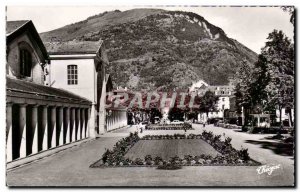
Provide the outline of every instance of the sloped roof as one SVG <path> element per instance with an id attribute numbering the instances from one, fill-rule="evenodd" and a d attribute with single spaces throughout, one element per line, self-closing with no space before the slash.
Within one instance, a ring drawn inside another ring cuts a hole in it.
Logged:
<path id="1" fill-rule="evenodd" d="M 44 43 L 48 52 L 53 55 L 58 54 L 64 55 L 65 54 L 96 54 L 102 45 L 103 41 L 102 40 L 98 41 L 82 41 L 72 40 L 74 41 L 58 42 L 46 42 Z"/>
<path id="2" fill-rule="evenodd" d="M 75 103 L 91 104 L 92 102 L 86 99 L 62 89 L 55 88 L 37 84 L 21 80 L 15 79 L 14 79 L 7 77 L 6 80 L 7 80 L 6 84 L 7 94 L 9 96 L 22 96 L 22 97 L 26 94 L 33 95 L 45 99 L 43 100 L 48 100 L 48 99 L 60 101 L 64 100 L 72 103 L 77 102 Z"/>
<path id="3" fill-rule="evenodd" d="M 28 22 L 30 21 L 28 20 L 19 20 L 17 21 L 7 21 L 6 28 L 6 33 L 7 35 L 15 31 L 23 25 L 27 23 Z"/>
<path id="4" fill-rule="evenodd" d="M 25 33 L 27 33 L 30 39 L 35 46 L 39 47 L 39 50 L 43 57 L 46 59 L 48 58 L 48 54 L 46 49 L 34 25 L 32 21 L 30 20 L 21 20 L 17 21 L 7 21 L 6 24 L 6 41 L 7 45 L 11 42 L 16 38 L 21 35 Z"/>

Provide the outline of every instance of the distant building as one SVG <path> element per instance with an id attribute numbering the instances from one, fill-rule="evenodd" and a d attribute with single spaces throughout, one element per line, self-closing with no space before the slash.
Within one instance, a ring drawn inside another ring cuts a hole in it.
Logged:
<path id="1" fill-rule="evenodd" d="M 203 80 L 199 80 L 199 81 L 193 83 L 191 87 L 189 88 L 189 92 L 192 93 L 192 92 L 199 93 L 200 90 L 206 89 L 209 85 L 205 82 Z"/>
<path id="2" fill-rule="evenodd" d="M 217 96 L 219 97 L 219 99 L 217 105 L 217 109 L 218 110 L 209 112 L 208 117 L 209 118 L 223 118 L 224 116 L 224 111 L 230 109 L 230 97 L 232 97 L 234 89 L 234 87 L 232 84 L 228 85 L 217 85 L 211 86 L 202 80 L 200 80 L 192 85 L 190 88 L 190 93 L 192 92 L 196 92 L 198 96 L 204 96 L 207 91 L 211 91 L 212 92 Z M 204 119 L 203 114 L 200 118 Z M 206 116 L 205 120 L 207 118 Z"/>

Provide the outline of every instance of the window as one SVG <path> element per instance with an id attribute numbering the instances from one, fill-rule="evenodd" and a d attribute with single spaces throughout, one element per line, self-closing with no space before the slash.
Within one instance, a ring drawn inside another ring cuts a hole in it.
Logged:
<path id="1" fill-rule="evenodd" d="M 26 49 L 22 48 L 24 49 L 20 49 L 20 74 L 21 76 L 30 77 L 31 75 L 32 61 L 31 52 L 30 52 Z"/>
<path id="2" fill-rule="evenodd" d="M 225 108 L 225 105 L 222 105 L 222 110 L 226 109 Z"/>
<path id="3" fill-rule="evenodd" d="M 222 101 L 225 101 L 225 98 L 222 98 Z"/>
<path id="4" fill-rule="evenodd" d="M 68 84 L 70 85 L 74 85 L 78 84 L 78 74 L 77 65 L 69 65 L 67 66 L 68 74 Z"/>

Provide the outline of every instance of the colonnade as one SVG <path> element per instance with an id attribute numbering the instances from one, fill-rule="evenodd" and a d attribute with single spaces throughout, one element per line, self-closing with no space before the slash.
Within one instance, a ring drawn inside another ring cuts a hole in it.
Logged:
<path id="1" fill-rule="evenodd" d="M 13 161 L 13 160 L 26 157 L 40 152 L 46 150 L 60 146 L 83 139 L 89 137 L 89 133 L 88 122 L 90 118 L 91 110 L 89 106 L 87 105 L 83 107 L 62 106 L 50 105 L 41 105 L 23 104 L 7 103 L 6 110 L 6 146 L 7 162 Z"/>
<path id="2" fill-rule="evenodd" d="M 108 115 L 106 119 L 106 123 L 107 131 L 111 131 L 125 126 L 127 125 L 127 114 L 126 110 L 112 110 L 110 115 Z"/>

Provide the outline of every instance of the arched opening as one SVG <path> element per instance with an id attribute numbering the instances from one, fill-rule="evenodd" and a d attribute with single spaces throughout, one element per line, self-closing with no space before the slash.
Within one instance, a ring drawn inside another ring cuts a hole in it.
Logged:
<path id="1" fill-rule="evenodd" d="M 20 76 L 23 77 L 31 77 L 32 73 L 33 61 L 32 54 L 33 50 L 31 46 L 27 43 L 26 42 L 22 42 L 18 44 L 19 48 L 19 58 Z"/>

